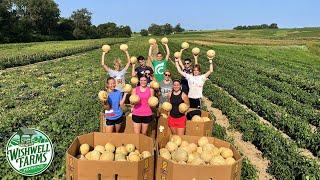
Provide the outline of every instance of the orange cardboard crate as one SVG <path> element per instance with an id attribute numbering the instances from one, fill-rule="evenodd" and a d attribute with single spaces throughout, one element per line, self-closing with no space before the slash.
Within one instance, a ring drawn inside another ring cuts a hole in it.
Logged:
<path id="1" fill-rule="evenodd" d="M 147 150 L 153 154 L 154 148 L 154 141 L 149 137 L 139 134 L 106 133 L 93 132 L 88 134 L 83 135 L 76 137 L 68 149 L 66 153 L 66 179 L 71 180 L 89 180 L 93 179 L 110 180 L 118 179 L 135 180 L 139 180 L 143 179 L 150 180 L 154 179 L 154 155 L 148 158 L 141 160 L 138 162 L 101 161 L 97 160 L 80 160 L 75 157 L 79 154 L 80 145 L 85 143 L 89 144 L 91 148 L 97 145 L 103 145 L 109 142 L 117 146 L 130 143 L 134 144 L 140 152 Z"/>
<path id="2" fill-rule="evenodd" d="M 156 173 L 156 179 L 159 180 L 203 180 L 239 180 L 241 176 L 241 171 L 243 158 L 231 144 L 225 141 L 223 141 L 213 137 L 208 137 L 210 143 L 211 143 L 218 147 L 225 147 L 229 148 L 233 151 L 236 162 L 232 165 L 223 165 L 217 166 L 202 165 L 198 166 L 185 164 L 177 164 L 170 160 L 165 159 L 159 156 L 159 149 L 164 148 L 170 137 L 168 137 L 161 140 L 158 144 L 157 156 Z M 187 135 L 181 137 L 182 139 L 187 141 L 190 143 L 196 143 L 200 137 L 196 136 L 185 136 Z"/>

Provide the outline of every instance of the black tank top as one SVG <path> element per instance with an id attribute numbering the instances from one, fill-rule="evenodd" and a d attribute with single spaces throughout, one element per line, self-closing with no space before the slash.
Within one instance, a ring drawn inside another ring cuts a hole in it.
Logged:
<path id="1" fill-rule="evenodd" d="M 185 103 L 184 102 L 182 98 L 182 92 L 181 90 L 180 94 L 176 95 L 174 95 L 173 91 L 170 98 L 170 102 L 172 105 L 172 110 L 170 112 L 170 116 L 174 117 L 175 118 L 179 118 L 183 116 L 185 114 L 180 113 L 179 110 L 179 106 L 181 103 Z"/>

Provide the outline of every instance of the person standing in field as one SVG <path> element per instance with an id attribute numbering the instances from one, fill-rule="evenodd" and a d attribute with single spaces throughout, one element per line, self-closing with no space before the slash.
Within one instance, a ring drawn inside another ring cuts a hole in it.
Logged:
<path id="1" fill-rule="evenodd" d="M 118 58 L 117 58 L 113 61 L 113 65 L 114 69 L 112 69 L 105 64 L 105 58 L 106 52 L 104 52 L 102 53 L 101 64 L 104 69 L 109 75 L 109 76 L 114 78 L 116 82 L 116 89 L 120 91 L 120 92 L 124 92 L 123 91 L 122 89 L 125 84 L 125 75 L 130 65 L 130 57 L 128 51 L 124 51 L 126 55 L 128 61 L 125 67 L 121 70 L 121 60 Z"/>
<path id="2" fill-rule="evenodd" d="M 168 126 L 170 127 L 172 134 L 183 135 L 184 135 L 186 126 L 186 121 L 187 119 L 185 114 L 184 113 L 180 113 L 179 109 L 179 105 L 182 103 L 187 103 L 185 104 L 189 105 L 189 101 L 188 97 L 181 89 L 181 82 L 178 80 L 174 80 L 173 82 L 173 86 L 171 94 L 170 92 L 168 98 L 169 98 L 169 102 L 172 104 L 172 108 L 169 115 L 168 120 Z"/>
<path id="3" fill-rule="evenodd" d="M 168 45 L 169 44 L 163 43 L 164 47 L 165 45 L 166 52 L 166 56 L 163 60 L 163 56 L 161 52 L 158 52 L 155 59 L 152 56 L 152 49 L 157 45 L 155 44 L 151 44 L 149 49 L 148 58 L 151 62 L 154 69 L 154 76 L 157 82 L 159 82 L 163 81 L 164 77 L 164 72 L 167 68 L 168 60 L 170 55 L 170 51 Z"/>
<path id="4" fill-rule="evenodd" d="M 192 62 L 190 58 L 186 58 L 184 61 L 184 62 L 183 64 L 180 58 L 179 60 L 179 64 L 183 72 L 184 72 L 188 74 L 192 74 Z M 181 76 L 181 81 L 182 91 L 187 94 L 188 94 L 189 90 L 189 87 L 187 79 L 183 76 Z M 198 55 L 192 55 L 194 56 L 195 64 L 196 66 L 198 63 Z M 180 54 L 181 52 L 181 56 L 182 58 L 182 54 L 184 49 L 181 49 Z"/>
<path id="5" fill-rule="evenodd" d="M 142 56 L 138 56 L 138 61 L 139 65 L 138 67 L 134 67 L 137 65 L 133 64 L 132 67 L 132 77 L 133 77 L 137 76 L 139 80 L 142 76 L 146 76 L 147 78 L 147 84 L 149 85 L 150 83 L 153 79 L 153 73 L 154 73 L 153 69 L 149 66 L 146 65 L 146 61 L 144 57 Z M 139 82 L 137 86 L 141 85 L 140 84 L 140 82 Z"/>
<path id="6" fill-rule="evenodd" d="M 168 99 L 170 92 L 171 94 L 173 83 L 171 78 L 171 74 L 170 71 L 166 70 L 164 73 L 164 80 L 160 82 L 160 92 L 159 105 L 160 105 L 164 102 L 170 100 Z"/>
<path id="7" fill-rule="evenodd" d="M 132 95 L 138 95 L 140 99 L 139 103 L 134 105 L 132 111 L 132 116 L 134 131 L 134 133 L 138 134 L 141 133 L 145 135 L 146 135 L 148 128 L 149 124 L 151 123 L 153 119 L 152 110 L 148 103 L 148 99 L 152 96 L 154 96 L 154 90 L 148 87 L 147 84 L 147 79 L 145 76 L 141 76 L 139 80 L 140 81 L 140 85 L 136 87 L 132 90 Z"/>
<path id="8" fill-rule="evenodd" d="M 106 90 L 108 93 L 108 98 L 104 106 L 106 110 L 104 115 L 106 122 L 106 132 L 109 133 L 115 132 L 119 132 L 121 125 L 123 121 L 123 112 L 121 108 L 122 107 L 124 106 L 125 98 L 126 100 L 127 93 L 121 94 L 120 90 L 116 89 L 116 82 L 115 78 L 111 77 L 109 77 L 106 82 Z"/>
<path id="9" fill-rule="evenodd" d="M 188 73 L 182 71 L 180 65 L 179 66 L 180 57 L 178 60 L 176 57 L 175 62 L 175 64 L 178 71 L 183 77 L 185 77 L 188 82 L 189 90 L 188 95 L 190 103 L 190 108 L 196 108 L 200 109 L 201 107 L 201 99 L 203 95 L 203 87 L 205 82 L 209 76 L 213 71 L 213 63 L 212 58 L 209 58 L 210 67 L 209 68 L 209 72 L 208 70 L 205 74 L 201 74 L 201 70 L 199 65 L 198 64 L 194 66 L 192 70 L 193 72 L 192 74 L 188 74 Z"/>

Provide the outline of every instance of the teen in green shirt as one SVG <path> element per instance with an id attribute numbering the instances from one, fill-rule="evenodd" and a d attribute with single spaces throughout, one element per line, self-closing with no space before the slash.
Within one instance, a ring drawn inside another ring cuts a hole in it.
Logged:
<path id="1" fill-rule="evenodd" d="M 161 52 L 158 52 L 155 60 L 152 56 L 152 50 L 155 45 L 156 47 L 156 44 L 151 44 L 149 49 L 149 53 L 148 54 L 150 60 L 151 58 L 151 62 L 153 66 L 154 72 L 154 76 L 157 81 L 158 82 L 162 82 L 164 78 L 164 72 L 166 71 L 169 57 L 170 53 L 170 51 L 168 45 L 168 44 L 163 43 L 166 49 L 166 56 L 164 60 Z"/>

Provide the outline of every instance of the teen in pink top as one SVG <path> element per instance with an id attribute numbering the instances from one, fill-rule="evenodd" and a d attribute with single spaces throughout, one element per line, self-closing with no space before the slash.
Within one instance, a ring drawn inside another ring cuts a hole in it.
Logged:
<path id="1" fill-rule="evenodd" d="M 140 77 L 140 85 L 133 89 L 132 94 L 138 95 L 140 97 L 140 101 L 138 104 L 134 105 L 132 112 L 132 118 L 133 122 L 134 130 L 135 133 L 140 134 L 138 133 L 146 134 L 149 124 L 153 119 L 152 111 L 151 108 L 148 103 L 148 99 L 152 96 L 154 96 L 154 90 L 148 87 L 147 86 L 147 79 L 145 76 L 141 76 L 143 77 Z"/>

